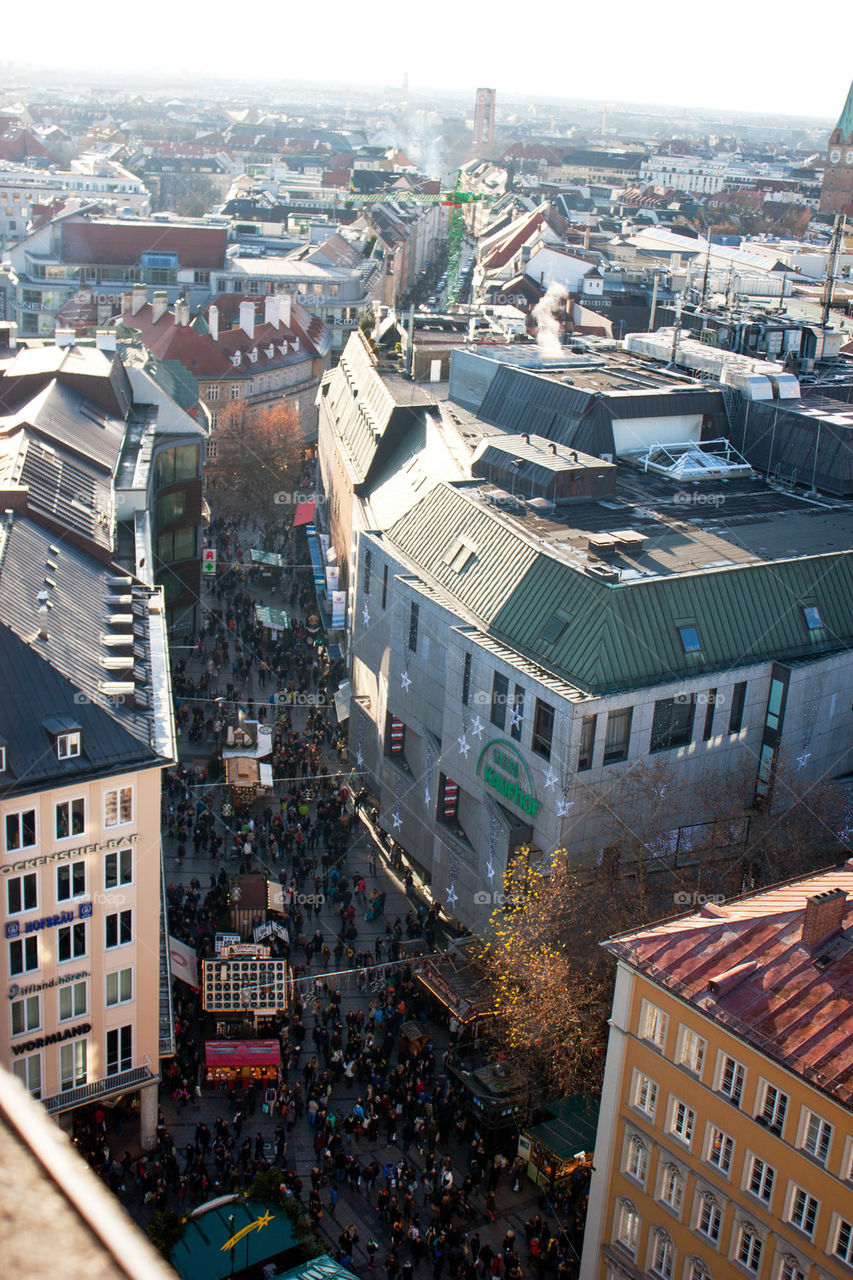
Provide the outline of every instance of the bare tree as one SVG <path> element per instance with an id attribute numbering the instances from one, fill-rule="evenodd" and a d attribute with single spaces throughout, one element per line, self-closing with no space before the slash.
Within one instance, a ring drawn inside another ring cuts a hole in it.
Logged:
<path id="1" fill-rule="evenodd" d="M 206 473 L 209 498 L 214 514 L 230 517 L 250 514 L 257 518 L 267 532 L 290 511 L 306 468 L 305 449 L 297 412 L 288 405 L 282 404 L 258 407 L 242 405 L 222 414 L 214 435 L 215 455 L 207 464 Z"/>

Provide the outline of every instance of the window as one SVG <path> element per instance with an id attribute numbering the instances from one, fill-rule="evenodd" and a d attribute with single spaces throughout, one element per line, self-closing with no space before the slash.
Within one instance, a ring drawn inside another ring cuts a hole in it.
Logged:
<path id="1" fill-rule="evenodd" d="M 656 1229 L 654 1234 L 651 1267 L 652 1273 L 669 1280 L 673 1276 L 674 1257 L 674 1249 L 672 1241 L 668 1235 L 660 1229 Z"/>
<path id="2" fill-rule="evenodd" d="M 701 1074 L 706 1050 L 706 1041 L 690 1028 L 682 1027 L 681 1031 L 678 1058 L 679 1063 L 698 1075 Z"/>
<path id="3" fill-rule="evenodd" d="M 775 1170 L 763 1160 L 756 1156 L 752 1156 L 747 1187 L 750 1192 L 766 1204 L 770 1203 L 775 1180 Z"/>
<path id="4" fill-rule="evenodd" d="M 816 1222 L 819 1205 L 817 1200 L 801 1187 L 794 1185 L 788 1219 L 791 1224 L 811 1238 L 813 1234 Z"/>
<path id="5" fill-rule="evenodd" d="M 635 1134 L 629 1138 L 626 1165 L 626 1172 L 641 1184 L 645 1183 L 648 1166 L 648 1155 L 645 1144 L 642 1138 Z"/>
<path id="6" fill-rule="evenodd" d="M 649 751 L 653 753 L 689 744 L 692 739 L 695 699 L 695 694 L 681 694 L 667 699 L 659 700 L 655 704 Z"/>
<path id="7" fill-rule="evenodd" d="M 158 530 L 164 527 L 184 520 L 186 516 L 186 491 L 182 489 L 161 495 L 157 498 L 155 520 Z"/>
<path id="8" fill-rule="evenodd" d="M 57 958 L 59 963 L 86 956 L 86 923 L 79 922 L 72 925 L 61 927 L 58 932 L 58 941 Z"/>
<path id="9" fill-rule="evenodd" d="M 819 610 L 816 606 L 803 606 L 803 614 L 807 627 L 810 631 L 822 629 L 823 625 L 822 619 Z"/>
<path id="10" fill-rule="evenodd" d="M 79 731 L 58 734 L 56 742 L 58 759 L 62 760 L 80 756 L 81 750 L 81 735 Z"/>
<path id="11" fill-rule="evenodd" d="M 458 821 L 458 809 L 459 789 L 458 784 L 440 772 L 439 777 L 439 788 L 437 812 L 437 820 L 455 827 Z"/>
<path id="12" fill-rule="evenodd" d="M 9 973 L 13 976 L 39 969 L 38 936 L 29 936 L 23 939 L 17 939 L 9 943 Z"/>
<path id="13" fill-rule="evenodd" d="M 132 1068 L 132 1026 L 129 1025 L 109 1030 L 106 1036 L 106 1075 L 114 1075 Z"/>
<path id="14" fill-rule="evenodd" d="M 60 1050 L 60 1086 L 62 1091 L 81 1086 L 87 1084 L 87 1042 L 83 1040 L 76 1040 L 70 1043 L 61 1045 Z"/>
<path id="15" fill-rule="evenodd" d="M 464 656 L 463 667 L 462 690 L 462 704 L 468 706 L 470 695 L 471 667 L 472 661 L 472 656 L 470 652 L 466 652 Z"/>
<path id="16" fill-rule="evenodd" d="M 697 1229 L 711 1241 L 716 1244 L 719 1239 L 722 1220 L 722 1211 L 716 1199 L 711 1195 L 707 1193 L 702 1197 L 697 1225 Z"/>
<path id="17" fill-rule="evenodd" d="M 6 838 L 6 851 L 11 852 L 35 846 L 37 842 L 36 837 L 36 817 L 34 808 L 26 810 L 7 814 L 5 822 Z"/>
<path id="18" fill-rule="evenodd" d="M 569 625 L 569 616 L 561 610 L 557 610 L 547 620 L 540 634 L 540 640 L 545 644 L 553 646 L 558 641 Z"/>
<path id="19" fill-rule="evenodd" d="M 211 438 L 206 441 L 206 457 L 211 460 L 216 458 L 217 454 L 217 442 Z M 216 418 L 217 414 L 213 414 L 211 425 L 212 429 L 215 429 L 217 425 Z"/>
<path id="20" fill-rule="evenodd" d="M 111 791 L 106 791 L 104 797 L 104 827 L 123 827 L 133 820 L 133 787 L 118 787 Z"/>
<path id="21" fill-rule="evenodd" d="M 388 567 L 387 563 L 383 567 L 383 578 L 381 602 L 382 609 L 386 609 L 388 577 Z"/>
<path id="22" fill-rule="evenodd" d="M 129 848 L 106 854 L 104 861 L 104 886 L 107 890 L 132 883 L 132 852 Z"/>
<path id="23" fill-rule="evenodd" d="M 747 682 L 740 682 L 734 685 L 728 726 L 728 733 L 732 735 L 738 733 L 742 726 Z"/>
<path id="24" fill-rule="evenodd" d="M 550 760 L 554 722 L 554 707 L 536 698 L 531 748 L 534 752 L 547 760 Z"/>
<path id="25" fill-rule="evenodd" d="M 721 1065 L 719 1087 L 719 1092 L 734 1104 L 739 1107 L 742 1095 L 745 1077 L 745 1068 L 740 1062 L 727 1055 L 723 1055 Z"/>
<path id="26" fill-rule="evenodd" d="M 28 873 L 22 876 L 10 877 L 7 881 L 7 902 L 8 916 L 37 909 L 37 890 L 38 878 L 36 873 Z"/>
<path id="27" fill-rule="evenodd" d="M 581 724 L 581 732 L 577 767 L 578 771 L 585 771 L 592 767 L 597 720 L 596 714 L 583 717 Z"/>
<path id="28" fill-rule="evenodd" d="M 504 730 L 506 721 L 506 710 L 508 699 L 508 678 L 496 671 L 493 677 L 491 721 L 499 729 Z"/>
<path id="29" fill-rule="evenodd" d="M 683 649 L 685 653 L 701 652 L 702 646 L 697 630 L 695 626 L 684 626 L 678 628 Z"/>
<path id="30" fill-rule="evenodd" d="M 610 711 L 607 716 L 603 761 L 604 764 L 625 760 L 628 756 L 630 735 L 632 720 L 632 708 L 628 707 L 620 710 Z"/>
<path id="31" fill-rule="evenodd" d="M 240 396 L 240 389 L 239 384 L 232 384 L 230 390 L 230 397 L 231 401 L 237 401 Z"/>
<path id="32" fill-rule="evenodd" d="M 734 1143 L 732 1138 L 719 1128 L 711 1127 L 708 1154 L 708 1161 L 723 1173 L 728 1175 L 731 1167 Z"/>
<path id="33" fill-rule="evenodd" d="M 747 1270 L 757 1273 L 760 1268 L 763 1246 L 763 1242 L 750 1225 L 743 1224 L 739 1230 L 735 1257 Z"/>
<path id="34" fill-rule="evenodd" d="M 804 1150 L 824 1164 L 827 1158 L 833 1131 L 833 1126 L 814 1112 L 807 1112 L 807 1122 L 802 1146 Z"/>
<path id="35" fill-rule="evenodd" d="M 652 1118 L 655 1111 L 658 1087 L 656 1082 L 643 1073 L 638 1072 L 635 1081 L 633 1104 Z"/>
<path id="36" fill-rule="evenodd" d="M 788 1106 L 788 1097 L 774 1086 L 765 1083 L 762 1104 L 756 1118 L 765 1123 L 772 1129 L 781 1134 Z"/>
<path id="37" fill-rule="evenodd" d="M 676 1165 L 667 1162 L 663 1168 L 660 1197 L 661 1201 L 666 1204 L 677 1213 L 681 1211 L 685 1182 L 683 1175 Z"/>
<path id="38" fill-rule="evenodd" d="M 55 807 L 55 818 L 56 840 L 67 838 L 72 835 L 81 835 L 85 829 L 85 802 L 83 798 L 75 798 L 75 799 L 58 803 Z"/>
<path id="39" fill-rule="evenodd" d="M 781 1267 L 779 1274 L 778 1280 L 806 1280 L 806 1272 L 801 1268 L 793 1257 L 789 1255 L 782 1259 Z"/>
<path id="40" fill-rule="evenodd" d="M 525 696 L 523 688 L 516 684 L 514 688 L 513 703 L 512 702 L 510 721 L 510 736 L 517 741 L 521 741 L 524 709 L 524 698 Z"/>
<path id="41" fill-rule="evenodd" d="M 623 1198 L 619 1204 L 617 1227 L 617 1241 L 630 1251 L 632 1255 L 636 1253 L 641 1222 L 639 1214 L 636 1208 L 630 1200 Z"/>
<path id="42" fill-rule="evenodd" d="M 419 606 L 416 602 L 412 602 L 410 608 L 410 614 L 408 644 L 408 648 L 413 652 L 417 651 L 418 642 L 419 620 Z"/>
<path id="43" fill-rule="evenodd" d="M 85 1015 L 87 1011 L 87 986 L 86 981 L 67 984 L 59 989 L 59 1021 L 64 1021 Z"/>
<path id="44" fill-rule="evenodd" d="M 853 1222 L 841 1219 L 838 1224 L 833 1254 L 846 1263 L 853 1264 Z"/>
<path id="45" fill-rule="evenodd" d="M 218 384 L 212 384 L 208 387 L 207 394 L 207 399 L 210 401 L 217 401 L 219 398 L 219 388 Z"/>
<path id="46" fill-rule="evenodd" d="M 109 1007 L 130 1001 L 133 997 L 133 968 L 127 968 L 106 974 L 106 1005 Z"/>
<path id="47" fill-rule="evenodd" d="M 84 896 L 86 891 L 86 867 L 83 859 L 69 864 L 63 865 L 57 868 L 57 901 L 62 902 L 70 899 Z"/>
<path id="48" fill-rule="evenodd" d="M 12 1037 L 37 1030 L 41 1026 L 40 1007 L 40 999 L 38 994 L 21 999 L 12 1001 L 11 1006 Z"/>
<path id="49" fill-rule="evenodd" d="M 683 1102 L 676 1100 L 673 1107 L 670 1132 L 688 1145 L 691 1141 L 695 1124 L 695 1112 Z"/>
<path id="50" fill-rule="evenodd" d="M 6 772 L 6 745 L 0 745 L 0 772 Z"/>
<path id="51" fill-rule="evenodd" d="M 365 595 L 369 595 L 371 578 L 372 560 L 372 550 L 368 547 L 365 552 L 363 567 L 363 588 Z"/>
<path id="52" fill-rule="evenodd" d="M 126 910 L 121 912 L 111 913 L 105 917 L 105 947 L 108 949 L 132 943 L 132 910 Z"/>
<path id="53" fill-rule="evenodd" d="M 717 693 L 717 689 L 713 688 L 708 692 L 707 699 L 705 717 L 702 738 L 703 741 L 708 741 L 713 735 L 713 724 Z"/>
<path id="54" fill-rule="evenodd" d="M 663 1049 L 668 1023 L 668 1015 L 654 1005 L 644 1001 L 641 1012 L 640 1029 L 641 1038 L 649 1041 L 656 1045 L 659 1049 Z"/>
<path id="55" fill-rule="evenodd" d="M 34 1054 L 27 1057 L 16 1059 L 13 1063 L 13 1073 L 23 1084 L 28 1091 L 37 1099 L 41 1097 L 41 1054 Z"/>

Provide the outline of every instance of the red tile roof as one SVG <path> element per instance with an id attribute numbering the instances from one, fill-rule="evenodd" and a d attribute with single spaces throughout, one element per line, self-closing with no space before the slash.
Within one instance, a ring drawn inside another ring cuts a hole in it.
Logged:
<path id="1" fill-rule="evenodd" d="M 151 221 L 95 219 L 82 218 L 64 223 L 62 227 L 62 259 L 66 262 L 94 263 L 108 265 L 136 265 L 145 251 L 176 254 L 181 268 L 206 269 L 221 268 L 224 263 L 227 240 L 227 228 L 169 224 Z"/>
<path id="2" fill-rule="evenodd" d="M 853 1111 L 853 862 L 852 858 L 839 869 L 822 872 L 608 940 L 605 945 L 614 955 L 829 1095 Z M 838 887 L 847 895 L 841 932 L 811 948 L 802 943 L 802 932 L 807 899 Z M 729 990 L 712 994 L 708 982 L 741 965 L 751 966 Z"/>

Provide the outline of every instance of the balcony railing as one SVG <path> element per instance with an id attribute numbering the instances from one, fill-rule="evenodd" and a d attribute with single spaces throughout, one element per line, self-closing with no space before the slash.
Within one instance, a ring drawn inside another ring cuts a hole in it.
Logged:
<path id="1" fill-rule="evenodd" d="M 42 1104 L 49 1113 L 57 1113 L 80 1105 L 86 1102 L 116 1094 L 120 1094 L 158 1081 L 160 1077 L 152 1072 L 148 1066 L 141 1066 L 91 1082 L 91 1083 L 64 1091 L 47 1099 L 42 1099 Z"/>

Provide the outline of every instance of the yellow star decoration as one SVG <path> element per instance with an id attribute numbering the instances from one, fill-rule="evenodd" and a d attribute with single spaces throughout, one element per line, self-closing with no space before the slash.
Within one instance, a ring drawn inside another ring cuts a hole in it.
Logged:
<path id="1" fill-rule="evenodd" d="M 258 1231 L 262 1229 L 272 1221 L 274 1216 L 267 1210 L 262 1216 L 247 1225 L 227 1240 L 221 1247 L 220 1251 L 226 1251 L 233 1248 L 237 1243 L 252 1231 Z"/>

